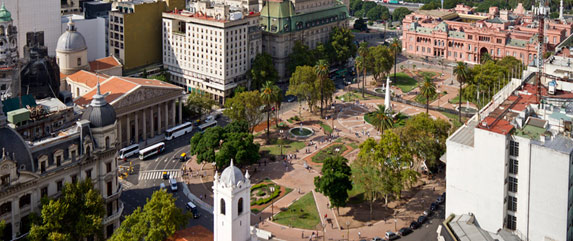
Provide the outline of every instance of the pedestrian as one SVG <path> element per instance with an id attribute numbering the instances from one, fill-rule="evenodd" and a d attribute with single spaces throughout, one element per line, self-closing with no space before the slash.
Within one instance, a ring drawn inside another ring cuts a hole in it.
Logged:
<path id="1" fill-rule="evenodd" d="M 359 240 L 361 237 L 361 232 L 359 230 L 358 235 Z"/>
<path id="2" fill-rule="evenodd" d="M 304 238 L 304 231 L 302 231 L 301 238 Z"/>

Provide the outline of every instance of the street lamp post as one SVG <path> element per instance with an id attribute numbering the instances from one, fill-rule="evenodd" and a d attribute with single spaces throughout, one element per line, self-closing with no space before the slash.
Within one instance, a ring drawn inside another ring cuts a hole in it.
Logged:
<path id="1" fill-rule="evenodd" d="M 282 150 L 283 144 L 282 140 L 280 143 L 280 147 L 281 157 L 282 159 L 283 153 L 283 148 Z M 283 134 L 283 130 L 281 128 L 280 133 L 279 139 L 280 138 L 282 139 Z"/>
<path id="2" fill-rule="evenodd" d="M 395 230 L 397 233 L 397 220 L 395 217 L 394 221 L 395 225 Z"/>
<path id="3" fill-rule="evenodd" d="M 346 221 L 347 231 L 347 236 L 348 240 L 350 240 L 349 235 L 349 228 L 350 222 L 348 221 Z"/>
<path id="4" fill-rule="evenodd" d="M 325 241 L 325 233 L 326 221 L 325 219 L 325 223 L 324 221 L 322 225 L 323 229 L 323 241 Z"/>
<path id="5" fill-rule="evenodd" d="M 274 212 L 274 199 L 273 197 L 271 204 L 271 215 L 270 220 L 273 220 Z M 272 186 L 269 188 L 271 193 L 274 193 L 275 189 L 275 188 L 276 187 Z"/>

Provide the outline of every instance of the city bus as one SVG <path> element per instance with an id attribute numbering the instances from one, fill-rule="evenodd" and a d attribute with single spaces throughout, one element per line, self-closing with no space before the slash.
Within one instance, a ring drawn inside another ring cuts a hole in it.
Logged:
<path id="1" fill-rule="evenodd" d="M 211 127 L 215 126 L 217 125 L 217 121 L 211 121 L 206 123 L 205 123 L 199 126 L 199 128 L 202 132 L 203 131 L 208 128 Z"/>
<path id="2" fill-rule="evenodd" d="M 160 143 L 155 144 L 144 149 L 139 151 L 139 159 L 142 160 L 143 160 L 148 157 L 159 153 L 164 151 L 165 149 L 165 144 L 164 142 L 160 142 Z"/>
<path id="3" fill-rule="evenodd" d="M 118 153 L 118 158 L 121 160 L 125 160 L 129 157 L 133 155 L 138 154 L 139 150 L 139 146 L 138 144 L 134 144 L 127 147 L 120 149 Z"/>
<path id="4" fill-rule="evenodd" d="M 191 122 L 186 122 L 182 124 L 169 129 L 165 131 L 165 139 L 167 140 L 171 140 L 178 137 L 186 134 L 191 132 L 193 128 L 193 126 Z"/>

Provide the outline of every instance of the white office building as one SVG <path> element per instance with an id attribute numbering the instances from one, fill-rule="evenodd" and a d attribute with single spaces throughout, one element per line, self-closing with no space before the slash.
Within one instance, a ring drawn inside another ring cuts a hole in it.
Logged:
<path id="1" fill-rule="evenodd" d="M 541 101 L 538 100 L 534 74 L 526 71 L 524 80 L 514 79 L 503 89 L 495 95 L 490 103 L 451 136 L 447 139 L 446 170 L 447 195 L 446 202 L 446 216 L 453 214 L 457 215 L 472 214 L 481 229 L 493 234 L 508 231 L 523 240 L 556 240 L 567 241 L 573 239 L 573 176 L 573 139 L 571 138 L 573 114 L 573 90 L 557 90 L 554 94 L 549 94 L 546 87 L 541 88 Z"/>
<path id="2" fill-rule="evenodd" d="M 261 42 L 261 31 L 259 25 L 259 14 L 238 9 L 236 10 L 228 5 L 218 4 L 204 1 L 193 3 L 189 11 L 176 10 L 168 13 L 163 13 L 163 64 L 170 73 L 172 82 L 185 87 L 188 92 L 195 92 L 206 93 L 222 105 L 235 87 L 248 84 L 246 75 L 256 55 L 262 51 Z"/>
<path id="3" fill-rule="evenodd" d="M 61 33 L 61 14 L 60 10 L 61 4 L 60 0 L 4 0 L 5 6 L 12 14 L 13 24 L 18 28 L 18 36 L 17 36 L 20 56 L 24 56 L 23 51 L 23 47 L 26 46 L 26 33 L 44 31 L 44 44 L 48 49 L 48 55 L 54 56 L 57 40 Z"/>

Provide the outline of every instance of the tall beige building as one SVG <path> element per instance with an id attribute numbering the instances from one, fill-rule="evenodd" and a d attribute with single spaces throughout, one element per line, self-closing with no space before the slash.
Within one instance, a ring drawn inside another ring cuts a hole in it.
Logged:
<path id="1" fill-rule="evenodd" d="M 163 14 L 163 64 L 170 73 L 172 82 L 185 87 L 187 92 L 207 93 L 222 105 L 235 87 L 247 84 L 246 72 L 250 69 L 256 55 L 262 52 L 262 37 L 259 24 L 259 14 L 253 11 L 249 11 L 249 5 L 233 6 L 212 2 L 203 1 L 190 3 L 189 10 L 182 11 L 178 10 Z"/>
<path id="2" fill-rule="evenodd" d="M 262 1 L 263 6 L 261 10 L 261 26 L 263 30 L 263 49 L 273 57 L 273 61 L 278 72 L 279 78 L 285 82 L 290 74 L 287 70 L 288 55 L 291 54 L 295 42 L 299 41 L 313 49 L 320 43 L 326 43 L 329 39 L 330 31 L 335 27 L 348 27 L 348 1 L 330 0 L 272 0 L 272 1 Z"/>

